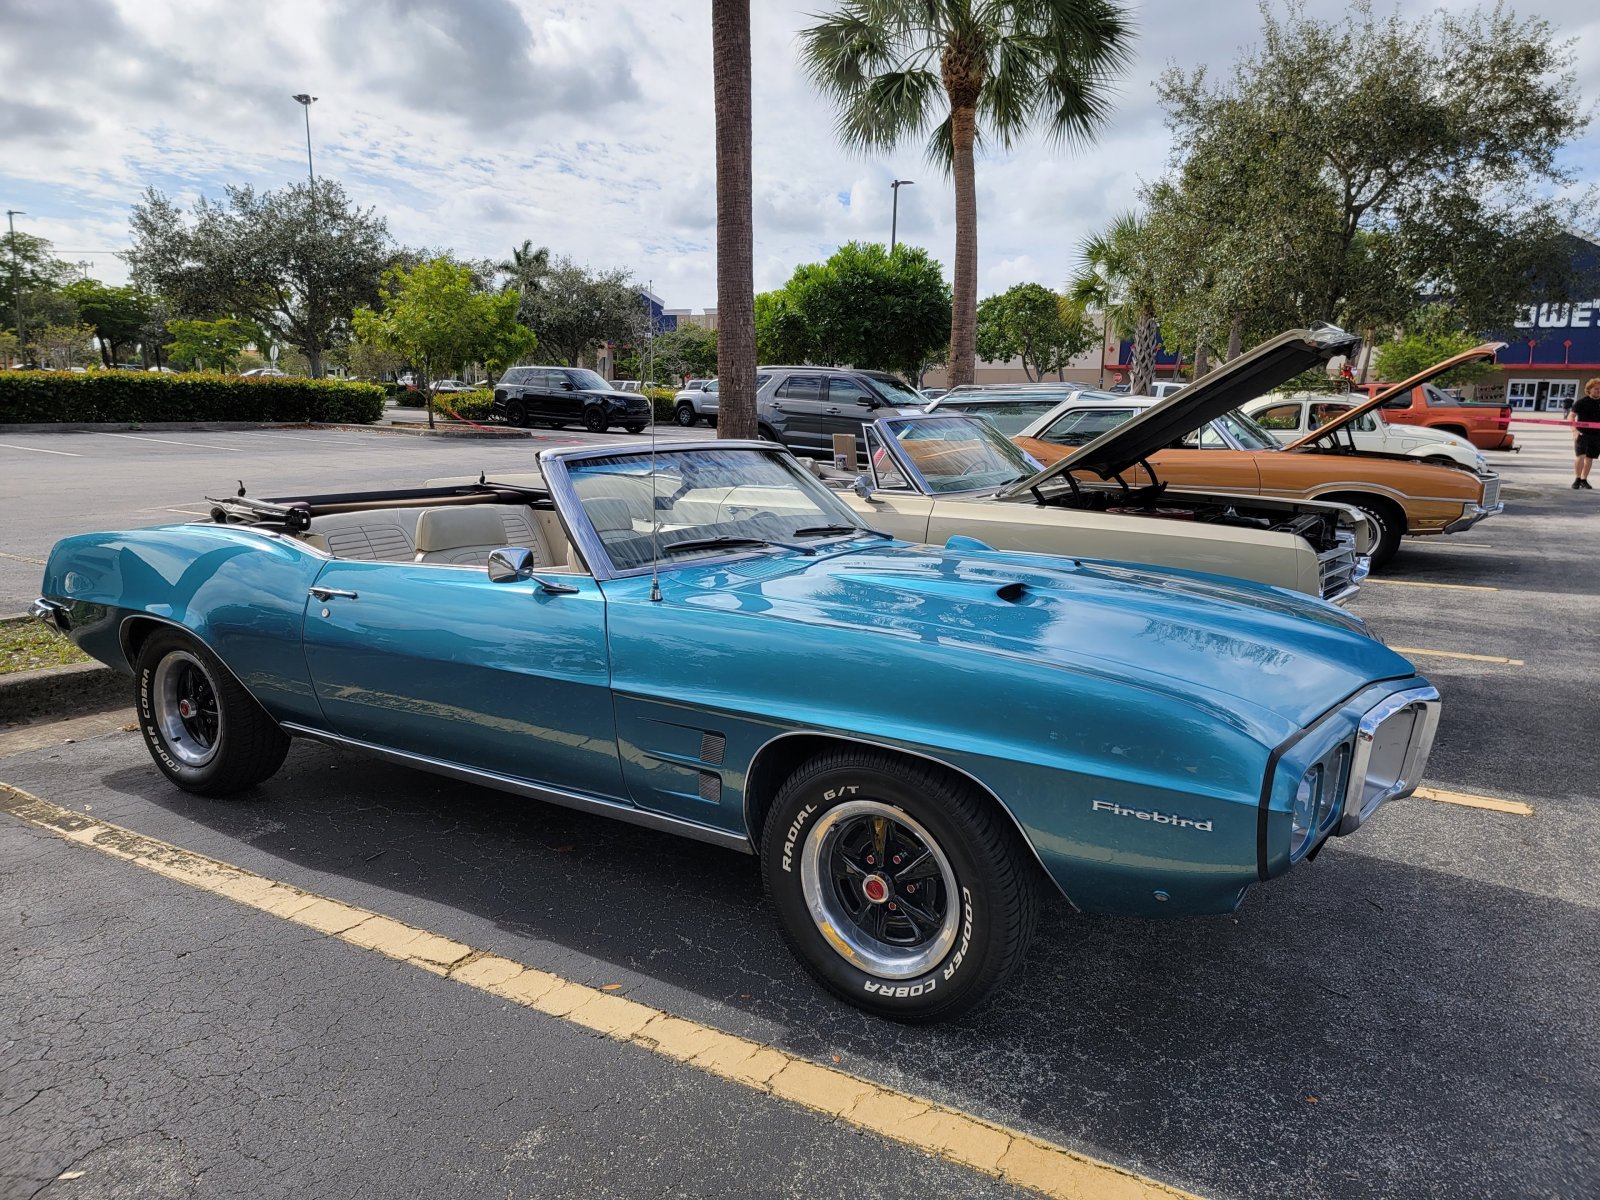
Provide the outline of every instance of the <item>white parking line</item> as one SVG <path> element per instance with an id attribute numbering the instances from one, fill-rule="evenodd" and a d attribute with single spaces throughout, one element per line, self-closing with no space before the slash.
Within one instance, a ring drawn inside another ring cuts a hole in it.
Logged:
<path id="1" fill-rule="evenodd" d="M 232 452 L 242 452 L 241 448 L 180 441 L 136 435 L 104 432 L 96 431 L 98 436 L 105 436 L 165 444 L 212 450 L 222 450 Z"/>
<path id="2" fill-rule="evenodd" d="M 77 453 L 6 443 L 0 443 L 0 448 L 17 449 L 32 452 L 77 457 L 84 456 Z"/>

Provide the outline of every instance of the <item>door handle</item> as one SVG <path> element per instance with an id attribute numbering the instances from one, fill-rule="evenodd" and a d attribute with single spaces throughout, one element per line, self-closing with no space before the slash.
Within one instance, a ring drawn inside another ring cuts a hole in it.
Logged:
<path id="1" fill-rule="evenodd" d="M 841 410 L 836 407 L 831 407 L 824 410 L 825 415 L 838 415 Z"/>
<path id="2" fill-rule="evenodd" d="M 320 601 L 325 602 L 334 597 L 341 597 L 351 599 L 357 599 L 359 594 L 353 591 L 316 586 L 311 586 L 308 590 L 308 594 Z"/>

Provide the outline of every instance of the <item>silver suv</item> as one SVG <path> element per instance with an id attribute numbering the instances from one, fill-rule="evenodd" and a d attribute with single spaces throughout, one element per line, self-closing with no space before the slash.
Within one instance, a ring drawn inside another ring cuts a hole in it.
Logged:
<path id="1" fill-rule="evenodd" d="M 781 443 L 795 453 L 817 454 L 832 457 L 834 434 L 853 434 L 859 447 L 865 446 L 863 427 L 876 419 L 921 412 L 926 400 L 904 380 L 886 372 L 830 367 L 798 366 L 759 367 L 756 403 L 760 436 Z"/>
<path id="2" fill-rule="evenodd" d="M 708 379 L 691 379 L 686 380 L 684 387 L 674 396 L 674 422 L 683 427 L 693 427 L 701 418 L 711 425 L 715 427 L 718 409 L 718 380 L 714 378 Z M 758 387 L 763 380 L 758 376 Z"/>

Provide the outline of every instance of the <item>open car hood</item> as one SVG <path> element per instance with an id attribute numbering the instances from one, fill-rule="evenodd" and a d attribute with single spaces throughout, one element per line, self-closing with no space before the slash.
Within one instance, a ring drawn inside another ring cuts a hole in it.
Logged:
<path id="1" fill-rule="evenodd" d="M 1391 399 L 1435 378 L 1460 365 L 1481 359 L 1493 361 L 1498 351 L 1507 344 L 1502 342 L 1488 342 L 1435 363 L 1409 378 L 1378 393 L 1365 402 L 1344 412 L 1320 428 L 1285 446 L 1288 451 L 1304 449 L 1325 438 Z"/>
<path id="2" fill-rule="evenodd" d="M 1046 469 L 1000 493 L 1001 498 L 1020 495 L 1071 471 L 1088 470 L 1107 480 L 1231 410 L 1332 357 L 1353 352 L 1362 338 L 1331 325 L 1320 325 L 1312 329 L 1290 330 L 1257 346 L 1220 368 L 1069 454 Z"/>

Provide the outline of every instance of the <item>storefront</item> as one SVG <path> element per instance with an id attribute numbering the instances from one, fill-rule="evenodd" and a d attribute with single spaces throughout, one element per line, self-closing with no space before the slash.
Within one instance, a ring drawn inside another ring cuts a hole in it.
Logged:
<path id="1" fill-rule="evenodd" d="M 1527 305 L 1511 329 L 1497 336 L 1507 343 L 1497 356 L 1498 377 L 1477 386 L 1476 397 L 1481 400 L 1502 399 L 1512 408 L 1526 413 L 1563 414 L 1589 378 L 1600 376 L 1600 283 L 1595 280 L 1600 264 L 1600 245 L 1573 236 L 1575 264 L 1587 282 L 1586 291 L 1570 303 Z"/>

